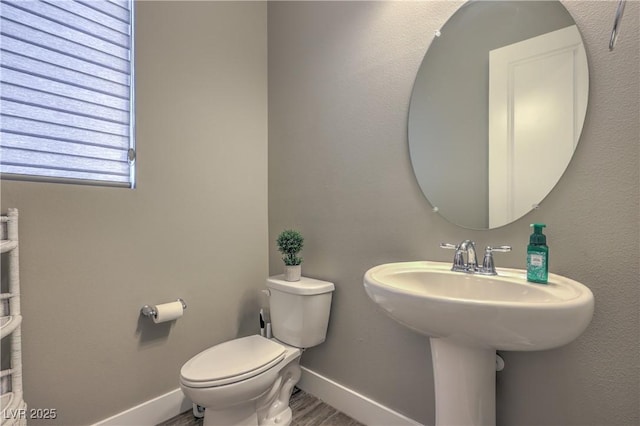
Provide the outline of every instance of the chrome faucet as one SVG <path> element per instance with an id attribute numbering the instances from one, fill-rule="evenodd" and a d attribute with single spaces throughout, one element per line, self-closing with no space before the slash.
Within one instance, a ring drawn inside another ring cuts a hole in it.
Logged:
<path id="1" fill-rule="evenodd" d="M 511 246 L 503 246 L 495 247 L 487 246 L 486 248 L 482 265 L 478 267 L 475 244 L 472 240 L 465 240 L 458 245 L 446 243 L 441 243 L 440 246 L 442 248 L 455 250 L 453 265 L 451 270 L 455 272 L 476 273 L 486 275 L 497 275 L 493 259 L 493 252 L 506 252 L 511 251 Z M 466 252 L 466 261 L 464 255 Z"/>
<path id="2" fill-rule="evenodd" d="M 477 260 L 474 241 L 469 240 L 464 240 L 460 245 L 456 245 L 445 243 L 441 243 L 439 247 L 443 248 L 455 250 L 453 265 L 451 270 L 457 272 L 468 272 L 470 273 L 477 272 Z M 466 252 L 466 261 L 464 256 Z"/>
<path id="3" fill-rule="evenodd" d="M 467 254 L 466 263 L 464 266 L 467 272 L 477 272 L 477 259 L 475 247 L 475 243 L 470 240 L 464 240 L 459 246 L 457 251 L 462 254 L 466 252 Z"/>

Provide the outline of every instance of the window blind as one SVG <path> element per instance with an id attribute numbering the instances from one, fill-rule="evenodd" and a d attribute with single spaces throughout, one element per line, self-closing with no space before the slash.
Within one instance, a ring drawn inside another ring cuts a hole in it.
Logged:
<path id="1" fill-rule="evenodd" d="M 3 178 L 27 178 L 64 181 L 69 179 L 134 187 L 134 146 L 132 40 L 133 7 L 131 0 L 1 0 L 0 6 L 0 170 Z"/>

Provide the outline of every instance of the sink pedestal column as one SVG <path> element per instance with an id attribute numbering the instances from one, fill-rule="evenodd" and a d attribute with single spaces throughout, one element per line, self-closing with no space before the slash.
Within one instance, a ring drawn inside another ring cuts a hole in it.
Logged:
<path id="1" fill-rule="evenodd" d="M 495 426 L 495 382 L 496 350 L 491 348 L 468 346 L 443 338 L 430 338 L 434 373 L 436 408 L 436 426 Z"/>

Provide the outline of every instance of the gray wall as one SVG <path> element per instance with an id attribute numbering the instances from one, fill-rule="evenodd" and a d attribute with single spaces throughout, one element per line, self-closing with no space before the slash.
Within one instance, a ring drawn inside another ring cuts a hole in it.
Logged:
<path id="1" fill-rule="evenodd" d="M 596 316 L 584 335 L 571 345 L 552 351 L 528 353 L 504 352 L 508 368 L 498 376 L 498 418 L 501 425 L 630 425 L 639 423 L 638 368 L 640 364 L 638 310 L 639 233 L 638 198 L 639 3 L 628 2 L 619 45 L 613 53 L 606 51 L 615 3 L 609 2 L 565 2 L 584 35 L 591 68 L 591 98 L 584 135 L 567 173 L 539 209 L 513 224 L 493 231 L 468 231 L 454 226 L 431 212 L 412 175 L 406 139 L 406 118 L 413 79 L 432 36 L 459 4 L 446 2 L 310 2 L 306 3 L 138 2 L 138 115 L 139 187 L 135 190 L 2 181 L 2 208 L 21 208 L 21 260 L 24 324 L 23 330 L 26 398 L 32 408 L 58 408 L 60 425 L 89 424 L 177 387 L 178 369 L 187 358 L 212 344 L 255 331 L 255 310 L 267 270 L 279 274 L 282 266 L 273 240 L 284 227 L 300 228 L 306 238 L 304 274 L 337 283 L 327 342 L 305 353 L 302 364 L 426 424 L 433 423 L 433 386 L 428 342 L 391 321 L 377 311 L 362 289 L 363 271 L 378 263 L 417 259 L 450 260 L 450 253 L 438 250 L 438 242 L 473 238 L 480 243 L 513 244 L 516 251 L 499 257 L 498 265 L 522 267 L 530 221 L 546 221 L 551 251 L 551 271 L 580 280 L 592 289 L 596 298 Z M 185 316 L 173 325 L 151 326 L 138 318 L 141 304 L 168 301 L 180 295 L 190 304 Z M 266 16 L 269 11 L 269 233 L 267 237 L 267 141 Z"/>
<path id="2" fill-rule="evenodd" d="M 378 311 L 362 289 L 362 276 L 367 269 L 379 263 L 425 259 L 451 261 L 451 253 L 437 248 L 440 241 L 457 242 L 469 237 L 481 244 L 511 244 L 515 251 L 497 257 L 498 266 L 523 267 L 530 222 L 547 222 L 551 271 L 577 279 L 592 289 L 597 303 L 594 318 L 586 332 L 572 344 L 555 350 L 528 353 L 503 352 L 508 367 L 498 375 L 497 419 L 500 425 L 626 425 L 640 424 L 639 403 L 639 224 L 639 5 L 628 1 L 618 45 L 614 52 L 608 52 L 608 39 L 615 10 L 615 2 L 564 2 L 583 33 L 591 69 L 590 104 L 581 141 L 565 175 L 538 210 L 510 225 L 491 231 L 469 231 L 452 225 L 434 213 L 420 191 L 412 172 L 408 154 L 406 124 L 409 100 L 416 72 L 434 33 L 459 6 L 456 2 L 269 2 L 269 226 L 270 242 L 285 227 L 296 227 L 305 235 L 303 274 L 337 283 L 327 341 L 303 354 L 303 365 L 424 423 L 434 424 L 433 381 L 428 340 L 394 323 Z M 282 266 L 276 249 L 270 244 L 270 273 L 280 273 Z"/>
<path id="3" fill-rule="evenodd" d="M 30 408 L 57 408 L 59 416 L 56 425 L 88 425 L 178 387 L 179 369 L 186 360 L 204 348 L 242 334 L 256 333 L 256 311 L 267 271 L 267 77 L 266 4 L 261 2 L 146 2 L 137 2 L 137 103 L 138 188 L 134 190 L 26 182 L 2 181 L 2 210 L 16 206 L 20 212 L 25 397 Z M 154 325 L 138 316 L 142 304 L 168 302 L 182 296 L 189 308 L 175 324 Z"/>

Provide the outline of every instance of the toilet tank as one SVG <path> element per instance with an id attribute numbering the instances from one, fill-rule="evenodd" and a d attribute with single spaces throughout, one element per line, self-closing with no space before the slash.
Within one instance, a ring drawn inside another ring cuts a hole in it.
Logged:
<path id="1" fill-rule="evenodd" d="M 283 343 L 300 348 L 308 348 L 319 344 L 325 341 L 329 317 L 332 294 L 335 288 L 333 283 L 306 277 L 294 282 L 285 281 L 283 274 L 267 278 L 267 286 L 270 291 L 270 313 L 273 336 Z"/>

